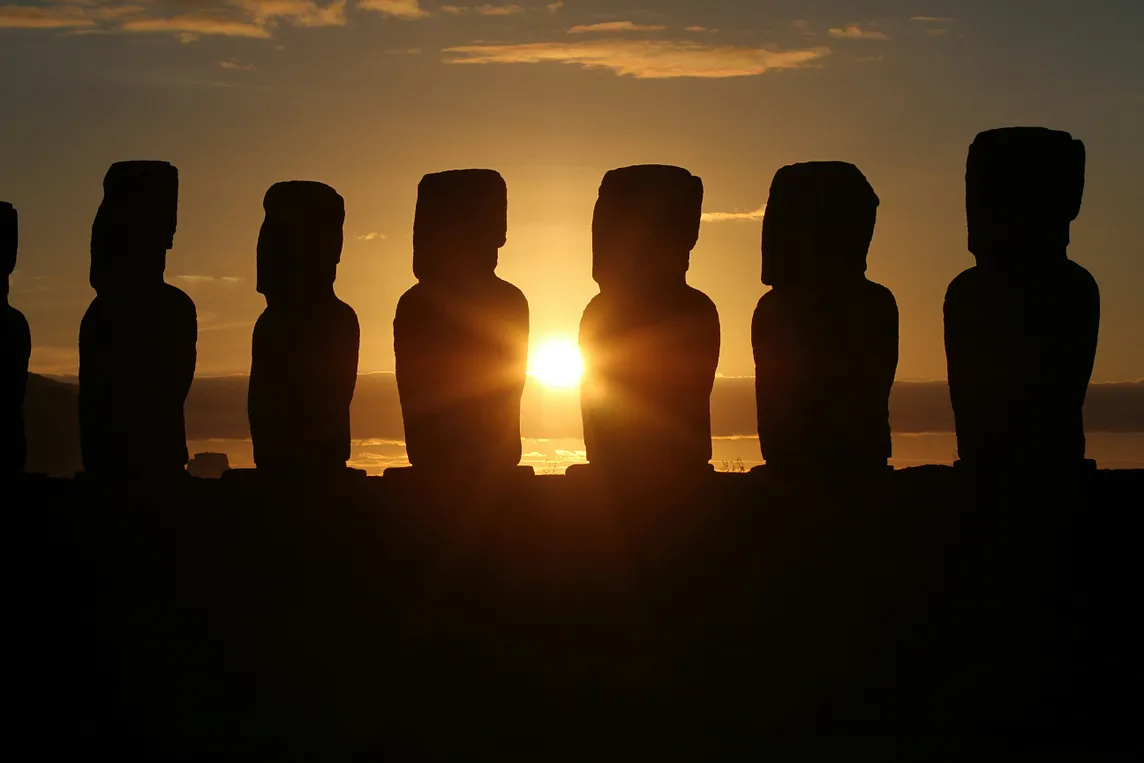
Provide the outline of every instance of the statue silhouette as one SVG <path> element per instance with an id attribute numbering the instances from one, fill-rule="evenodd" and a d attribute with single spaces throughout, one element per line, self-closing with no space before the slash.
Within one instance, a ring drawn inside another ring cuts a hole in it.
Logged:
<path id="1" fill-rule="evenodd" d="M 698 239 L 703 195 L 702 180 L 677 166 L 643 165 L 612 170 L 603 177 L 593 217 L 593 277 L 601 289 L 582 315 L 579 338 L 585 366 L 581 395 L 587 461 L 610 471 L 681 473 L 710 469 L 711 452 L 710 398 L 720 350 L 720 321 L 713 301 L 686 283 L 690 254 Z"/>
<path id="2" fill-rule="evenodd" d="M 994 129 L 978 135 L 969 150 L 966 173 L 966 202 L 969 248 L 978 263 L 955 278 L 947 290 L 944 309 L 949 385 L 955 415 L 960 463 L 974 468 L 1021 462 L 1066 469 L 1085 463 L 1083 408 L 1097 347 L 1100 307 L 1098 286 L 1089 272 L 1067 258 L 1071 223 L 1079 215 L 1084 185 L 1086 155 L 1084 145 L 1067 133 L 1036 127 Z"/>
<path id="3" fill-rule="evenodd" d="M 520 410 L 527 364 L 529 317 L 528 303 L 519 289 L 495 276 L 499 250 L 507 239 L 507 188 L 501 176 L 493 170 L 471 169 L 428 174 L 419 183 L 413 235 L 413 270 L 418 282 L 400 298 L 394 321 L 394 345 L 397 381 L 409 460 L 413 467 L 487 472 L 515 468 L 521 459 Z"/>
<path id="4" fill-rule="evenodd" d="M 12 477 L 24 472 L 26 452 L 24 416 L 23 410 L 31 348 L 30 330 L 24 315 L 8 303 L 9 278 L 15 267 L 18 248 L 18 217 L 16 209 L 8 202 L 0 202 L 0 264 L 4 269 L 4 289 L 5 303 L 0 324 L 0 478 Z"/>
<path id="5" fill-rule="evenodd" d="M 172 248 L 177 219 L 178 170 L 167 162 L 133 161 L 113 164 L 104 179 L 104 196 L 92 227 L 90 282 L 97 294 L 84 316 L 80 328 L 79 413 L 84 471 L 94 476 L 120 478 L 133 474 L 151 478 L 184 475 L 187 458 L 183 405 L 195 374 L 197 323 L 195 307 L 188 295 L 163 281 L 167 249 Z"/>
<path id="6" fill-rule="evenodd" d="M 898 359 L 898 310 L 891 291 L 865 277 L 867 255 L 874 231 L 879 198 L 856 166 L 841 162 L 809 162 L 782 167 L 775 175 L 770 190 L 762 234 L 762 281 L 773 288 L 759 300 L 752 322 L 752 341 L 756 370 L 756 395 L 760 450 L 769 467 L 800 473 L 817 469 L 860 471 L 886 468 L 891 449 L 888 403 Z"/>
<path id="7" fill-rule="evenodd" d="M 343 242 L 344 200 L 333 188 L 317 182 L 295 181 L 273 184 L 264 198 L 265 220 L 260 231 L 257 253 L 258 275 L 257 290 L 266 297 L 267 306 L 254 327 L 248 410 L 256 467 L 275 473 L 295 476 L 343 471 L 350 456 L 350 406 L 356 384 L 360 331 L 355 311 L 335 296 L 334 285 Z"/>

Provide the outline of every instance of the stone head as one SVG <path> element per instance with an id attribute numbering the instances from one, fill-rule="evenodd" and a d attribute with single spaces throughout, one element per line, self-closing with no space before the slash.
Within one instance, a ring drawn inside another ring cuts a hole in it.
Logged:
<path id="1" fill-rule="evenodd" d="M 702 180 L 683 168 L 665 165 L 636 165 L 612 170 L 605 174 L 600 186 L 593 218 L 593 278 L 602 287 L 638 288 L 650 286 L 685 283 L 691 252 L 698 241 L 704 191 Z"/>
<path id="2" fill-rule="evenodd" d="M 418 280 L 463 280 L 468 277 L 492 275 L 496 269 L 499 249 L 507 242 L 507 186 L 500 174 L 490 169 L 464 169 L 428 174 L 419 182 L 413 234 L 413 271 Z"/>
<path id="3" fill-rule="evenodd" d="M 265 296 L 268 303 L 302 301 L 332 293 L 343 244 L 344 200 L 332 187 L 321 183 L 309 181 L 289 181 L 273 184 L 265 195 L 263 203 L 265 215 L 257 244 L 257 291 Z"/>
<path id="4" fill-rule="evenodd" d="M 0 201 L 0 265 L 5 275 L 5 296 L 8 292 L 8 278 L 15 269 L 18 247 L 18 217 L 17 210 L 10 203 Z"/>
<path id="5" fill-rule="evenodd" d="M 10 275 L 14 270 L 16 262 L 18 247 L 18 214 L 16 209 L 11 203 L 0 201 L 0 267 L 3 267 L 6 275 Z"/>
<path id="6" fill-rule="evenodd" d="M 1015 267 L 1066 257 L 1071 223 L 1079 216 L 1085 181 L 1086 150 L 1083 143 L 1067 133 L 1039 127 L 1010 127 L 981 132 L 970 147 L 966 167 L 966 205 L 969 251 L 985 266 Z"/>
<path id="7" fill-rule="evenodd" d="M 126 283 L 162 281 L 166 251 L 172 248 L 177 224 L 178 194 L 178 171 L 172 164 L 160 161 L 129 161 L 112 164 L 103 181 L 104 195 L 92 227 L 90 283 L 98 291 L 104 287 Z"/>
<path id="8" fill-rule="evenodd" d="M 771 185 L 762 228 L 762 282 L 769 285 L 834 283 L 863 277 L 876 222 L 879 199 L 863 173 L 851 163 L 815 161 L 785 166 L 776 173 Z"/>

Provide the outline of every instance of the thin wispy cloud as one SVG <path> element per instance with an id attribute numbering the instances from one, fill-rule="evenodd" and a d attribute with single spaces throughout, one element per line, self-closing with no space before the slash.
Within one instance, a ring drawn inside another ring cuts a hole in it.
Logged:
<path id="1" fill-rule="evenodd" d="M 95 17 L 85 9 L 72 6 L 58 7 L 24 6 L 20 5 L 0 5 L 0 28 L 17 29 L 73 29 L 94 27 L 97 23 Z"/>
<path id="2" fill-rule="evenodd" d="M 562 9 L 565 5 L 564 0 L 557 0 L 554 2 L 552 2 L 546 5 L 546 9 L 551 13 L 555 13 Z"/>
<path id="3" fill-rule="evenodd" d="M 0 5 L 0 28 L 47 29 L 67 29 L 71 34 L 126 33 L 156 33 L 169 34 L 187 43 L 203 36 L 239 37 L 264 39 L 271 37 L 276 28 L 286 25 L 303 28 L 345 26 L 347 0 L 205 0 L 168 2 L 145 0 L 136 3 L 101 0 L 50 0 L 38 5 Z"/>
<path id="4" fill-rule="evenodd" d="M 175 275 L 173 278 L 190 287 L 194 287 L 210 285 L 220 285 L 233 286 L 245 281 L 243 277 L 229 276 L 217 277 L 213 276 L 194 274 L 187 274 L 185 275 Z"/>
<path id="5" fill-rule="evenodd" d="M 838 39 L 861 40 L 888 41 L 890 38 L 885 33 L 875 30 L 864 29 L 856 25 L 849 25 L 841 28 L 832 28 L 828 30 L 828 35 L 833 38 Z"/>
<path id="6" fill-rule="evenodd" d="M 134 33 L 167 33 L 177 35 L 183 42 L 191 42 L 199 36 L 216 36 L 267 39 L 271 37 L 270 31 L 259 24 L 209 12 L 198 12 L 167 18 L 151 18 L 135 19 L 124 22 L 121 27 L 123 31 Z"/>
<path id="7" fill-rule="evenodd" d="M 914 22 L 927 23 L 953 23 L 956 19 L 952 17 L 926 16 L 913 16 L 909 19 Z"/>
<path id="8" fill-rule="evenodd" d="M 660 31 L 667 30 L 665 25 L 652 25 L 640 24 L 630 21 L 614 21 L 583 25 L 577 25 L 568 30 L 571 34 L 612 32 L 633 32 Z"/>
<path id="9" fill-rule="evenodd" d="M 238 71 L 250 71 L 255 69 L 255 64 L 245 63 L 233 58 L 219 61 L 219 67 L 225 70 Z"/>
<path id="10" fill-rule="evenodd" d="M 367 10 L 375 11 L 401 19 L 412 20 L 424 18 L 430 14 L 421 8 L 418 0 L 357 0 L 357 7 Z"/>
<path id="11" fill-rule="evenodd" d="M 355 239 L 358 241 L 366 242 L 378 240 L 385 240 L 388 236 L 377 232 L 369 232 L 364 234 L 356 236 Z"/>
<path id="12" fill-rule="evenodd" d="M 706 212 L 702 214 L 701 221 L 705 223 L 734 222 L 745 222 L 760 221 L 765 217 L 765 205 L 755 210 L 740 212 Z"/>
<path id="13" fill-rule="evenodd" d="M 494 45 L 473 45 L 445 48 L 446 63 L 475 65 L 557 63 L 609 71 L 615 74 L 640 79 L 704 78 L 724 78 L 756 76 L 774 71 L 812 66 L 831 53 L 824 47 L 780 51 L 754 47 L 708 45 L 687 41 L 640 40 L 593 40 L 576 43 L 558 42 Z"/>
<path id="14" fill-rule="evenodd" d="M 473 11 L 479 15 L 490 16 L 505 16 L 521 14 L 527 12 L 523 6 L 515 4 L 499 5 L 485 4 L 473 8 Z"/>

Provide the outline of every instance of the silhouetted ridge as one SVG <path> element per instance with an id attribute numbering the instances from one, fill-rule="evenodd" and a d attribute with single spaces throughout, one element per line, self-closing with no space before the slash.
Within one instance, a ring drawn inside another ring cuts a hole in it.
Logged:
<path id="1" fill-rule="evenodd" d="M 104 181 L 104 196 L 93 225 L 91 245 L 91 283 L 97 294 L 84 316 L 80 327 L 79 414 L 85 473 L 121 478 L 130 475 L 161 477 L 184 475 L 187 459 L 183 405 L 193 379 L 196 360 L 197 322 L 194 304 L 186 294 L 162 281 L 167 251 L 172 245 L 177 217 L 178 177 L 176 168 L 164 162 L 122 162 L 111 166 Z"/>
<path id="2" fill-rule="evenodd" d="M 343 243 L 344 201 L 333 188 L 317 182 L 291 181 L 272 185 L 264 199 L 265 219 L 260 232 L 257 251 L 258 291 L 266 297 L 267 307 L 257 321 L 253 335 L 248 410 L 256 466 L 277 476 L 301 479 L 341 472 L 350 456 L 350 407 L 356 383 L 360 336 L 359 324 L 354 310 L 336 297 L 333 288 Z"/>
<path id="3" fill-rule="evenodd" d="M 419 184 L 413 241 L 414 272 L 419 282 L 399 300 L 394 320 L 394 353 L 407 450 L 411 466 L 485 473 L 515 469 L 521 458 L 520 410 L 527 365 L 529 314 L 527 301 L 519 289 L 495 276 L 499 248 L 506 242 L 507 189 L 498 172 L 477 169 L 443 172 L 425 176 Z"/>
<path id="4" fill-rule="evenodd" d="M 31 338 L 29 326 L 23 314 L 8 304 L 10 277 L 15 268 L 18 250 L 18 212 L 9 202 L 0 202 L 0 265 L 3 269 L 5 302 L 0 318 L 0 478 L 18 475 L 24 470 L 26 458 L 24 404 L 31 347 Z"/>
<path id="5" fill-rule="evenodd" d="M 817 470 L 883 470 L 891 454 L 889 399 L 898 360 L 898 310 L 890 290 L 865 278 L 866 261 L 876 222 L 877 195 L 857 166 L 841 162 L 812 162 L 780 168 L 772 182 L 762 233 L 762 281 L 774 287 L 760 299 L 752 322 L 752 342 L 756 367 L 756 397 L 760 446 L 768 469 L 808 473 Z"/>
<path id="6" fill-rule="evenodd" d="M 988 131 L 978 136 L 968 151 L 966 177 L 966 202 L 969 248 L 979 263 L 952 281 L 945 299 L 945 336 L 951 397 L 956 419 L 960 460 L 965 466 L 996 469 L 1017 459 L 1049 468 L 1075 468 L 1085 463 L 1083 407 L 1096 353 L 1099 328 L 1099 289 L 1091 274 L 1068 258 L 1070 225 L 1078 215 L 1083 192 L 1085 152 L 1083 144 L 1064 132 L 1021 127 Z M 1014 453 L 1012 442 L 1026 442 Z"/>
<path id="7" fill-rule="evenodd" d="M 698 239 L 703 197 L 702 180 L 680 167 L 645 165 L 612 170 L 602 179 L 593 219 L 593 275 L 601 291 L 586 307 L 580 325 L 579 342 L 585 365 L 581 394 L 586 451 L 589 464 L 612 472 L 651 473 L 675 478 L 710 468 L 711 449 L 710 398 L 720 347 L 719 313 L 709 298 L 686 283 L 690 254 Z"/>

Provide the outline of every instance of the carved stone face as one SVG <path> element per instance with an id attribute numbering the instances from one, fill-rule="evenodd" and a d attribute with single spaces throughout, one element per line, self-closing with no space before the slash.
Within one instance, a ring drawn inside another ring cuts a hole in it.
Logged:
<path id="1" fill-rule="evenodd" d="M 470 276 L 493 274 L 497 264 L 497 251 L 505 244 L 507 237 L 507 187 L 502 177 L 492 169 L 449 170 L 424 176 L 419 184 L 413 236 L 413 273 L 421 280 L 457 280 Z"/>
<path id="2" fill-rule="evenodd" d="M 257 290 L 270 301 L 281 300 L 293 301 L 328 294 L 334 283 L 343 243 L 344 201 L 333 188 L 320 183 L 305 181 L 291 181 L 276 184 L 269 189 L 264 200 L 265 218 L 259 234 L 257 250 Z"/>
<path id="3" fill-rule="evenodd" d="M 10 204 L 6 202 L 0 202 L 0 267 L 4 268 L 4 273 L 9 276 L 13 271 L 16 264 L 18 248 L 18 217 L 17 210 Z"/>
<path id="4" fill-rule="evenodd" d="M 661 283 L 684 283 L 689 265 L 689 256 L 698 239 L 703 197 L 702 181 L 683 168 L 663 165 L 641 165 L 613 170 L 606 174 L 601 185 L 593 216 L 593 277 L 602 287 L 633 288 Z"/>
<path id="5" fill-rule="evenodd" d="M 131 280 L 161 278 L 165 263 L 165 254 L 172 246 L 177 223 L 178 191 L 178 174 L 176 168 L 166 162 L 134 161 L 115 163 L 109 170 L 104 180 L 104 196 L 93 223 L 91 241 L 91 284 L 96 289 Z"/>
<path id="6" fill-rule="evenodd" d="M 1067 133 L 1034 127 L 1017 127 L 987 131 L 977 136 L 969 151 L 966 168 L 966 207 L 969 249 L 982 265 L 1031 264 L 1030 260 L 1061 255 L 1068 246 L 1070 224 L 1079 214 L 1085 179 L 1085 147 Z"/>
<path id="7" fill-rule="evenodd" d="M 762 253 L 762 281 L 768 285 L 793 284 L 810 284 L 862 277 L 866 269 L 866 260 L 875 227 L 879 199 L 861 171 L 852 164 L 841 162 L 809 162 L 785 167 L 777 172 L 772 183 L 763 224 Z"/>

